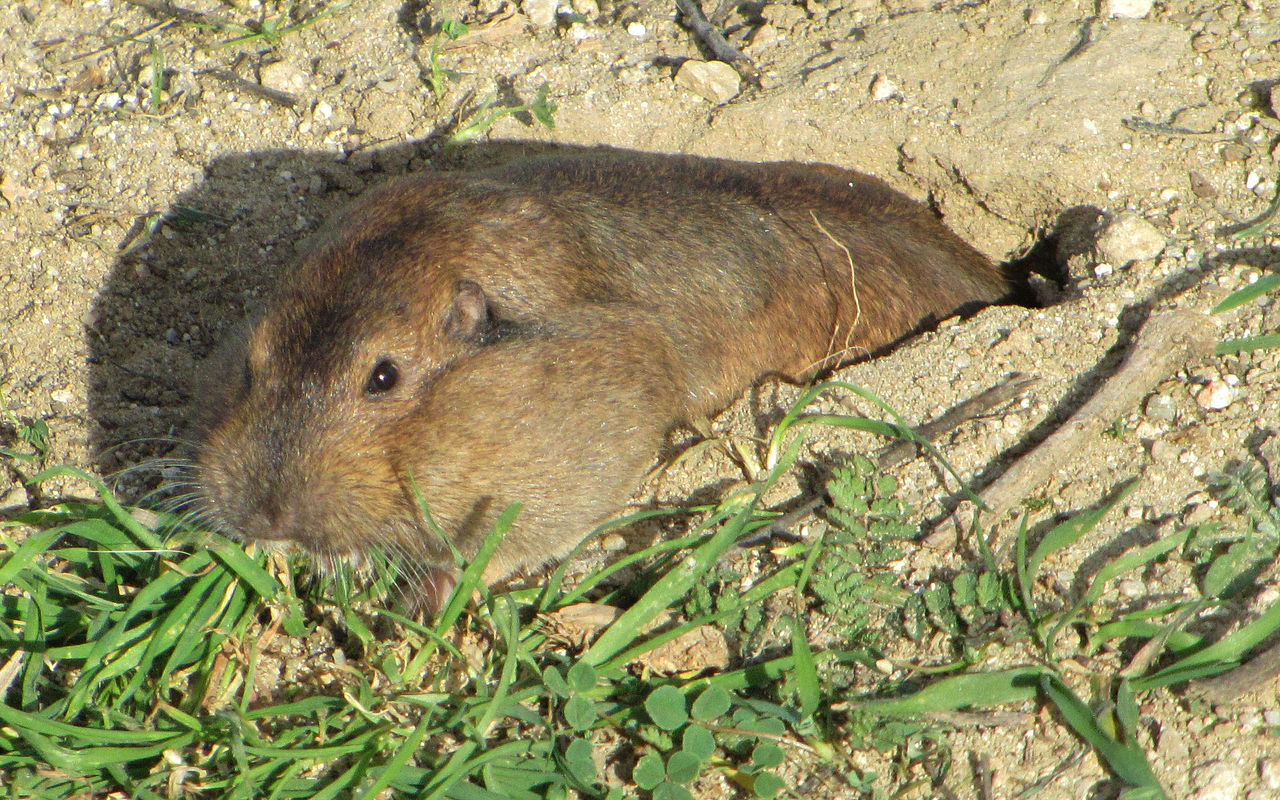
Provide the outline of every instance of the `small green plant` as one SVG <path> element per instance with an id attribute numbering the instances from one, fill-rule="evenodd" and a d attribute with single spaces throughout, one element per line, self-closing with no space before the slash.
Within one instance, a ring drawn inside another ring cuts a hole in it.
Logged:
<path id="1" fill-rule="evenodd" d="M 248 44 L 261 44 L 273 49 L 286 36 L 306 29 L 327 18 L 342 12 L 351 5 L 351 0 L 343 0 L 329 6 L 322 11 L 292 24 L 284 24 L 292 14 L 292 9 L 279 17 L 263 19 L 256 24 L 244 25 L 222 20 L 215 25 L 204 23 L 193 23 L 200 27 L 209 27 L 240 34 L 233 39 L 206 47 L 206 50 L 211 51 Z"/>
<path id="2" fill-rule="evenodd" d="M 462 144 L 477 139 L 501 118 L 514 114 L 527 113 L 549 130 L 554 128 L 554 114 L 557 106 L 549 97 L 549 85 L 543 84 L 538 90 L 533 102 L 515 105 L 497 106 L 497 96 L 486 99 L 450 137 L 447 142 L 450 145 Z"/>
<path id="3" fill-rule="evenodd" d="M 447 87 L 447 80 L 457 80 L 458 73 L 444 68 L 439 61 L 441 39 L 446 36 L 449 41 L 454 41 L 468 32 L 468 26 L 458 20 L 446 19 L 441 24 L 433 40 L 429 58 L 429 73 L 427 77 L 428 86 L 437 100 L 442 99 Z"/>
<path id="4" fill-rule="evenodd" d="M 1129 432 L 1129 429 L 1123 417 L 1117 417 L 1109 427 L 1104 430 L 1103 435 L 1116 441 L 1122 441 Z"/>
<path id="5" fill-rule="evenodd" d="M 916 528 L 907 522 L 911 511 L 897 496 L 898 484 L 891 476 L 877 475 L 871 460 L 856 455 L 848 464 L 835 470 L 826 488 L 833 504 L 826 513 L 832 527 L 825 535 L 807 587 L 820 604 L 820 612 L 833 623 L 833 630 L 842 641 L 867 640 L 867 624 L 876 611 L 898 607 L 905 598 L 897 583 L 897 576 L 884 566 L 905 556 L 903 543 L 916 535 Z"/>
<path id="6" fill-rule="evenodd" d="M 150 41 L 150 104 L 152 113 L 158 115 L 162 112 L 165 75 L 165 63 L 164 56 L 158 41 L 153 37 Z"/>
<path id="7" fill-rule="evenodd" d="M 1231 528 L 1215 525 L 1199 527 L 1187 545 L 1188 551 L 1207 567 L 1203 578 L 1202 593 L 1207 598 L 1229 598 L 1238 595 L 1250 586 L 1264 567 L 1273 562 L 1280 547 L 1280 501 L 1274 496 L 1267 473 L 1260 464 L 1238 463 L 1208 479 L 1211 491 L 1221 503 L 1239 514 L 1245 525 Z"/>
<path id="8" fill-rule="evenodd" d="M 0 445 L 0 456 L 22 464 L 40 466 L 48 452 L 50 431 L 43 419 L 24 420 L 18 417 L 9 406 L 4 393 L 0 391 L 0 413 L 13 438 L 25 445 L 22 449 Z"/>

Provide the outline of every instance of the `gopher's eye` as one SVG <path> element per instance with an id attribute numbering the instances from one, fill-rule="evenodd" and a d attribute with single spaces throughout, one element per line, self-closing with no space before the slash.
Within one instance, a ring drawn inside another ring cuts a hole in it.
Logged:
<path id="1" fill-rule="evenodd" d="M 370 375 L 365 388 L 371 394 L 380 394 L 389 391 L 396 385 L 399 375 L 399 370 L 393 361 L 385 359 L 379 361 L 374 367 Z"/>

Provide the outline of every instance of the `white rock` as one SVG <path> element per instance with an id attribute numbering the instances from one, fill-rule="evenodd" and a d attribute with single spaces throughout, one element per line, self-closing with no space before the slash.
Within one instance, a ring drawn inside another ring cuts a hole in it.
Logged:
<path id="1" fill-rule="evenodd" d="M 643 38 L 647 32 L 646 26 L 639 22 L 633 22 L 627 25 L 627 33 L 631 36 L 637 38 Z"/>
<path id="2" fill-rule="evenodd" d="M 1166 238 L 1149 222 L 1140 215 L 1132 212 L 1124 212 L 1111 219 L 1097 240 L 1096 248 L 1100 257 L 1115 264 L 1127 264 L 1133 261 L 1153 259 L 1161 253 L 1166 245 Z"/>
<path id="3" fill-rule="evenodd" d="M 1198 788 L 1192 796 L 1193 800 L 1237 800 L 1245 780 L 1238 769 L 1224 762 L 1215 761 L 1196 770 L 1193 779 Z"/>
<path id="4" fill-rule="evenodd" d="M 1259 775 L 1265 788 L 1273 792 L 1280 791 L 1280 760 L 1273 758 L 1259 759 Z M 1272 719 L 1268 719 L 1268 711 L 1264 711 L 1263 718 L 1267 724 L 1276 724 L 1271 720 L 1276 718 L 1274 710 L 1270 710 Z"/>
<path id="5" fill-rule="evenodd" d="M 734 68 L 725 62 L 717 61 L 706 62 L 695 60 L 690 60 L 683 63 L 674 79 L 677 86 L 693 92 L 713 103 L 718 104 L 726 102 L 736 96 L 740 89 L 740 77 Z"/>
<path id="6" fill-rule="evenodd" d="M 548 27 L 554 24 L 558 0 L 522 0 L 521 7 L 523 11 L 533 24 L 542 27 Z"/>
<path id="7" fill-rule="evenodd" d="M 1142 19 L 1150 13 L 1154 4 L 1154 0 L 1105 0 L 1105 16 L 1131 19 Z"/>
<path id="8" fill-rule="evenodd" d="M 882 74 L 877 74 L 870 85 L 870 94 L 873 100 L 878 101 L 882 101 L 900 94 L 899 87 L 886 76 Z"/>
<path id="9" fill-rule="evenodd" d="M 260 73 L 262 85 L 272 89 L 288 92 L 299 92 L 306 88 L 306 74 L 291 62 L 281 61 L 262 67 Z"/>
<path id="10" fill-rule="evenodd" d="M 1235 398 L 1236 391 L 1225 382 L 1216 379 L 1209 382 L 1196 393 L 1196 401 L 1204 409 L 1214 411 L 1222 410 L 1230 406 Z"/>

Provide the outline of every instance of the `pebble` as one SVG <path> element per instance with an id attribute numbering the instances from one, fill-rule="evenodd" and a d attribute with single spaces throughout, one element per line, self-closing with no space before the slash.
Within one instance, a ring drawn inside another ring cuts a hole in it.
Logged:
<path id="1" fill-rule="evenodd" d="M 1149 418 L 1160 422 L 1171 423 L 1176 419 L 1176 404 L 1172 397 L 1164 394 L 1156 394 L 1148 398 L 1144 406 L 1144 413 Z"/>
<path id="2" fill-rule="evenodd" d="M 262 85 L 275 90 L 287 92 L 300 92 L 306 88 L 306 74 L 291 62 L 281 61 L 262 67 L 259 73 Z"/>
<path id="3" fill-rule="evenodd" d="M 1265 758 L 1259 760 L 1259 775 L 1265 788 L 1273 792 L 1280 792 L 1280 759 L 1272 758 Z M 1276 712 L 1273 708 L 1263 712 L 1263 721 L 1269 725 L 1275 725 Z"/>
<path id="4" fill-rule="evenodd" d="M 1132 212 L 1123 212 L 1110 220 L 1097 240 L 1097 250 L 1100 256 L 1107 261 L 1117 264 L 1127 264 L 1134 261 L 1153 259 L 1162 252 L 1166 244 L 1166 238 L 1149 222 L 1140 215 Z"/>
<path id="5" fill-rule="evenodd" d="M 1209 199 L 1217 196 L 1217 190 L 1209 180 L 1201 173 L 1193 170 L 1188 173 L 1192 193 L 1201 198 Z"/>
<path id="6" fill-rule="evenodd" d="M 765 5 L 760 12 L 762 17 L 776 27 L 783 30 L 790 30 L 807 17 L 806 11 L 800 6 L 789 3 L 771 3 Z"/>
<path id="7" fill-rule="evenodd" d="M 534 25 L 541 27 L 549 27 L 554 24 L 558 0 L 522 0 L 521 5 L 522 10 Z"/>
<path id="8" fill-rule="evenodd" d="M 1199 390 L 1195 397 L 1197 403 L 1206 410 L 1215 411 L 1223 410 L 1230 406 L 1235 398 L 1235 390 L 1223 380 L 1214 379 Z"/>
<path id="9" fill-rule="evenodd" d="M 1192 796 L 1192 800 L 1236 800 L 1243 788 L 1244 780 L 1238 769 L 1222 761 L 1215 761 L 1196 769 L 1193 775 L 1193 783 L 1198 787 Z"/>
<path id="10" fill-rule="evenodd" d="M 688 90 L 715 104 L 724 103 L 736 96 L 740 89 L 740 77 L 734 68 L 725 62 L 717 61 L 706 62 L 692 59 L 683 63 L 673 80 L 677 86 Z"/>
<path id="11" fill-rule="evenodd" d="M 1154 0 L 1106 0 L 1105 6 L 1106 16 L 1115 18 L 1136 19 L 1142 19 L 1150 13 L 1154 4 Z"/>
<path id="12" fill-rule="evenodd" d="M 1167 442 L 1163 439 L 1156 439 L 1151 445 L 1151 455 L 1152 461 L 1156 461 L 1162 463 L 1173 463 L 1178 460 L 1179 452 L 1178 445 Z"/>
<path id="13" fill-rule="evenodd" d="M 1249 156 L 1250 150 L 1247 146 L 1236 143 L 1229 143 L 1222 148 L 1221 155 L 1226 163 L 1245 161 Z"/>
<path id="14" fill-rule="evenodd" d="M 869 90 L 872 99 L 876 101 L 882 101 L 899 95 L 900 91 L 898 86 L 886 76 L 882 74 L 876 75 L 871 84 Z"/>
<path id="15" fill-rule="evenodd" d="M 647 32 L 646 26 L 639 22 L 632 22 L 627 25 L 627 33 L 634 38 L 643 38 Z"/>

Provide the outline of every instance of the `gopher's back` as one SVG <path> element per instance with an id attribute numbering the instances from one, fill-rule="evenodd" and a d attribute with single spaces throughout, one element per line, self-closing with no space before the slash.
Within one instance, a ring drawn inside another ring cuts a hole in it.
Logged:
<path id="1" fill-rule="evenodd" d="M 809 369 L 872 353 L 942 319 L 998 301 L 1010 294 L 1010 284 L 997 266 L 946 228 L 927 208 L 872 177 L 836 167 L 785 162 L 754 164 L 681 156 L 599 151 L 530 159 L 483 173 L 489 178 L 536 197 L 554 219 L 583 284 L 594 288 L 584 300 L 600 304 L 625 303 L 647 309 L 666 329 L 690 379 L 690 413 L 706 413 L 725 404 L 761 373 L 778 372 L 795 377 Z"/>

